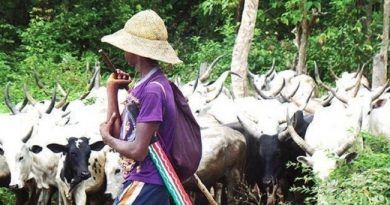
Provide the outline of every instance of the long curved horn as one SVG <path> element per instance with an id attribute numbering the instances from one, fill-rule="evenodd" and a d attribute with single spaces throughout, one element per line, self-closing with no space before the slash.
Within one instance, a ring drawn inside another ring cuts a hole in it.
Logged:
<path id="1" fill-rule="evenodd" d="M 29 103 L 33 105 L 33 106 L 37 104 L 38 102 L 33 98 L 29 92 L 26 84 L 23 85 L 23 90 L 26 98 L 28 99 Z"/>
<path id="2" fill-rule="evenodd" d="M 42 82 L 38 73 L 35 69 L 33 72 L 33 74 L 34 78 L 37 85 L 45 94 L 45 95 L 49 96 L 50 95 L 47 91 L 46 88 Z"/>
<path id="3" fill-rule="evenodd" d="M 194 93 L 197 87 L 200 82 L 199 78 L 200 80 L 200 69 L 198 69 L 197 76 L 197 77 L 195 81 L 193 89 L 193 93 Z"/>
<path id="4" fill-rule="evenodd" d="M 256 74 L 252 73 L 249 68 L 247 68 L 247 72 L 250 78 L 253 79 L 256 77 Z"/>
<path id="5" fill-rule="evenodd" d="M 216 98 L 220 95 L 223 89 L 223 85 L 229 74 L 235 75 L 241 78 L 241 76 L 233 72 L 229 71 L 225 71 L 214 83 L 208 86 L 207 85 L 207 90 L 208 94 L 212 94 L 207 96 L 206 102 L 208 103 L 215 99 Z"/>
<path id="6" fill-rule="evenodd" d="M 199 80 L 202 82 L 203 82 L 208 79 L 211 73 L 213 68 L 216 64 L 217 63 L 221 60 L 221 58 L 225 56 L 227 54 L 223 54 L 219 56 L 207 67 L 207 68 L 205 72 L 200 76 Z"/>
<path id="7" fill-rule="evenodd" d="M 273 58 L 273 60 L 272 65 L 270 69 L 265 75 L 266 78 L 270 77 L 270 75 L 274 72 L 275 68 L 275 58 Z"/>
<path id="8" fill-rule="evenodd" d="M 300 82 L 299 81 L 296 87 L 290 95 L 286 96 L 287 99 L 290 99 L 295 95 L 298 90 L 300 86 Z"/>
<path id="9" fill-rule="evenodd" d="M 336 91 L 322 82 L 319 76 L 319 72 L 318 69 L 317 64 L 318 63 L 314 62 L 315 68 L 315 78 L 318 84 L 319 84 L 323 87 L 329 91 L 338 99 L 342 102 L 346 104 L 348 104 L 348 100 L 343 97 L 338 95 Z"/>
<path id="10" fill-rule="evenodd" d="M 389 78 L 384 85 L 383 84 L 382 88 L 380 88 L 377 92 L 373 94 L 371 98 L 371 102 L 375 101 L 375 100 L 383 94 L 387 87 L 389 83 Z"/>
<path id="11" fill-rule="evenodd" d="M 25 137 L 22 138 L 22 142 L 25 143 L 31 138 L 34 127 L 32 126 L 30 130 Z"/>
<path id="12" fill-rule="evenodd" d="M 9 90 L 10 82 L 7 82 L 4 92 L 4 98 L 6 106 L 7 106 L 12 113 L 14 115 L 18 113 L 20 112 L 16 109 L 15 105 L 11 102 L 11 100 L 9 94 Z"/>
<path id="13" fill-rule="evenodd" d="M 287 111 L 286 117 L 288 132 L 289 132 L 291 137 L 298 146 L 307 153 L 311 156 L 314 152 L 314 149 L 309 146 L 298 134 L 295 130 L 291 123 L 290 119 Z"/>
<path id="14" fill-rule="evenodd" d="M 66 94 L 62 100 L 56 105 L 55 104 L 55 108 L 59 109 L 60 108 L 64 106 L 66 102 L 70 92 L 69 90 L 67 93 L 66 91 Z"/>
<path id="15" fill-rule="evenodd" d="M 98 70 L 97 69 L 94 73 L 94 74 L 91 79 L 88 85 L 88 87 L 87 91 L 78 99 L 82 100 L 86 98 L 89 94 L 93 88 L 95 83 L 96 78 L 98 75 L 100 71 Z"/>
<path id="16" fill-rule="evenodd" d="M 335 74 L 335 73 L 332 66 L 331 68 L 330 66 L 329 70 L 331 75 L 335 80 L 339 80 L 341 78 L 339 77 Z"/>
<path id="17" fill-rule="evenodd" d="M 240 122 L 244 129 L 245 130 L 251 135 L 256 138 L 260 138 L 261 136 L 261 134 L 256 131 L 256 123 L 252 121 L 244 116 L 240 114 L 236 116 L 239 122 Z"/>
<path id="18" fill-rule="evenodd" d="M 315 88 L 314 86 L 313 88 L 305 101 L 305 103 L 299 107 L 299 110 L 304 111 L 307 106 L 314 92 Z"/>
<path id="19" fill-rule="evenodd" d="M 262 97 L 260 98 L 267 99 L 274 99 L 281 91 L 284 87 L 285 85 L 285 81 L 283 78 L 281 86 L 276 90 L 274 91 L 270 94 L 269 95 L 265 93 L 260 89 L 258 89 L 255 85 L 255 89 L 257 93 Z"/>
<path id="20" fill-rule="evenodd" d="M 23 110 L 28 103 L 28 100 L 26 96 L 25 96 L 23 101 L 19 109 L 17 110 L 20 112 Z"/>
<path id="21" fill-rule="evenodd" d="M 354 93 L 353 92 L 353 97 L 356 97 L 358 93 L 359 89 L 360 91 L 361 80 L 362 78 L 365 65 L 366 64 L 364 64 L 361 69 L 359 73 L 358 74 L 356 82 L 354 86 L 355 86 Z"/>
<path id="22" fill-rule="evenodd" d="M 321 104 L 323 107 L 329 104 L 334 97 L 334 95 L 332 94 L 330 95 L 328 95 L 321 103 Z"/>
<path id="23" fill-rule="evenodd" d="M 62 96 L 66 96 L 68 94 L 64 89 L 58 80 L 57 78 L 56 81 L 56 82 L 59 90 Z"/>
<path id="24" fill-rule="evenodd" d="M 358 129 L 355 130 L 354 137 L 350 140 L 344 144 L 340 146 L 336 152 L 336 153 L 338 156 L 342 156 L 350 147 L 352 147 L 353 144 L 357 138 L 361 129 L 362 123 L 362 118 L 363 114 L 361 113 L 363 113 L 361 110 L 360 116 L 358 122 Z"/>
<path id="25" fill-rule="evenodd" d="M 56 99 L 56 95 L 57 85 L 54 89 L 51 101 L 47 110 L 46 111 L 47 114 L 50 114 L 52 111 L 54 107 Z"/>

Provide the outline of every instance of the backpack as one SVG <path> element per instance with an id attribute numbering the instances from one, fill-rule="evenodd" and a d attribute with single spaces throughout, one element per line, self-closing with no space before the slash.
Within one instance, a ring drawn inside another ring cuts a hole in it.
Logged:
<path id="1" fill-rule="evenodd" d="M 191 110 L 186 99 L 180 90 L 173 82 L 169 81 L 170 85 L 172 89 L 176 108 L 176 124 L 171 152 L 171 156 L 170 160 L 177 174 L 181 181 L 185 180 L 192 176 L 196 171 L 199 165 L 202 153 L 202 148 L 200 127 L 192 114 Z M 165 95 L 165 89 L 159 82 L 153 81 L 151 83 L 158 84 L 162 89 Z"/>

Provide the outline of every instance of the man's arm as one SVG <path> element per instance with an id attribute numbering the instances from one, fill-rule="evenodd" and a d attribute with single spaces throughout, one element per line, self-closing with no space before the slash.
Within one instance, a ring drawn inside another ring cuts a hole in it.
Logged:
<path id="1" fill-rule="evenodd" d="M 113 137 L 107 133 L 102 133 L 104 143 L 108 145 L 125 157 L 139 161 L 143 161 L 148 153 L 148 147 L 154 134 L 158 130 L 160 123 L 158 122 L 150 122 L 146 123 L 137 123 L 136 128 L 136 136 L 135 140 L 131 142 L 125 141 L 120 140 Z M 108 123 L 105 124 L 108 126 L 115 121 L 111 118 Z"/>
<path id="2" fill-rule="evenodd" d="M 112 73 L 107 81 L 107 117 L 107 121 L 110 120 L 111 116 L 115 113 L 119 116 L 120 110 L 119 112 L 118 99 L 118 90 L 121 88 L 127 88 L 127 87 L 131 80 L 130 79 L 129 75 L 118 69 L 116 73 Z M 120 117 L 116 117 L 115 120 L 109 130 L 112 136 L 116 138 L 119 138 L 122 121 Z"/>

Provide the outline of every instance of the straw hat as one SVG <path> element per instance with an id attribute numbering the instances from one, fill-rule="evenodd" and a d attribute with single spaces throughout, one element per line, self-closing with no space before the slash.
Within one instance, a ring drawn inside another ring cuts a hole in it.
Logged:
<path id="1" fill-rule="evenodd" d="M 106 42 L 123 50 L 141 56 L 164 62 L 172 64 L 176 64 L 182 62 L 178 57 L 172 47 L 168 42 L 168 33 L 164 23 L 157 13 L 151 10 L 145 10 L 136 14 L 127 21 L 124 28 L 112 34 L 105 36 L 101 39 L 102 42 Z"/>

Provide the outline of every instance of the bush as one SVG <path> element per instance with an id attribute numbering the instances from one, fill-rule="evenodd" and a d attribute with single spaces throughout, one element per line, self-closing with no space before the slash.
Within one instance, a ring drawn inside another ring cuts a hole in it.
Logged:
<path id="1" fill-rule="evenodd" d="M 306 203 L 326 204 L 376 204 L 381 205 L 390 203 L 390 148 L 385 138 L 374 136 L 366 133 L 362 133 L 365 142 L 365 146 L 363 150 L 358 152 L 358 158 L 351 163 L 340 162 L 339 167 L 333 171 L 330 177 L 325 182 L 312 177 L 307 177 L 311 180 L 315 180 L 316 184 L 313 188 L 301 187 L 296 187 L 292 189 L 307 193 L 312 193 L 316 194 L 316 197 L 306 199 Z"/>

